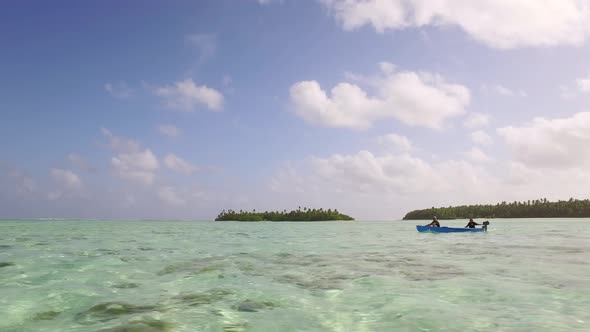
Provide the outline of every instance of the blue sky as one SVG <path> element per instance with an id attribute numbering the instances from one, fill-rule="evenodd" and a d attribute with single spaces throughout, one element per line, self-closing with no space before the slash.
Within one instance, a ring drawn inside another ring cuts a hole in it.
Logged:
<path id="1" fill-rule="evenodd" d="M 433 206 L 534 198 L 563 199 L 589 196 L 590 175 L 585 172 L 590 162 L 590 112 L 590 4 L 583 0 L 514 1 L 510 2 L 446 0 L 441 2 L 356 0 L 278 1 L 222 0 L 218 1 L 51 1 L 12 1 L 4 4 L 0 16 L 0 111 L 4 118 L 0 123 L 0 217 L 210 219 L 223 209 L 290 209 L 299 206 L 337 208 L 360 219 L 395 219 L 412 209 Z"/>

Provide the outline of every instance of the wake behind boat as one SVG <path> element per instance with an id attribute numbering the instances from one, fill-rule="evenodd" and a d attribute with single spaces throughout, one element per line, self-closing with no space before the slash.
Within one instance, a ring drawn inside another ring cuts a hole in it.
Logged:
<path id="1" fill-rule="evenodd" d="M 444 227 L 440 227 L 426 226 L 416 225 L 418 232 L 422 232 L 443 233 L 450 233 L 471 232 L 483 232 L 488 231 L 484 228 L 458 228 Z"/>

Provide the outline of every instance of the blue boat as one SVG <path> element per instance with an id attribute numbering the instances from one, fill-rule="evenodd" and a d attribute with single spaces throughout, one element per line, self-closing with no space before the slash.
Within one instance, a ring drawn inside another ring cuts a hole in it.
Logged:
<path id="1" fill-rule="evenodd" d="M 438 227 L 424 226 L 416 225 L 418 232 L 422 232 L 443 233 L 451 233 L 472 232 L 485 232 L 486 230 L 482 228 L 460 228 L 442 227 Z"/>

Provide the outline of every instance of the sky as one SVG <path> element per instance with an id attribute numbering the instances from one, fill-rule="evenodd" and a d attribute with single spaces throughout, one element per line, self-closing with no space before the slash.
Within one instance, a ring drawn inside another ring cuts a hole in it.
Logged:
<path id="1" fill-rule="evenodd" d="M 46 1 L 10 0 L 1 3 L 0 17 L 0 218 L 161 219 L 211 220 L 223 209 L 288 210 L 300 207 L 335 209 L 361 220 L 396 220 L 412 209 L 520 200 L 586 198 L 590 197 L 590 49 L 590 0 L 320 0 Z"/>

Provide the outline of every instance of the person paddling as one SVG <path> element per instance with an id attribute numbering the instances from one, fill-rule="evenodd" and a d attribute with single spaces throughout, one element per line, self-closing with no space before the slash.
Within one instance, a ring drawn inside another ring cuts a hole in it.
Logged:
<path id="1" fill-rule="evenodd" d="M 476 225 L 481 225 L 479 224 L 475 222 L 474 222 L 472 218 L 470 218 L 468 224 L 463 228 L 475 228 Z"/>
<path id="2" fill-rule="evenodd" d="M 438 221 L 436 216 L 434 216 L 432 222 L 429 224 L 428 224 L 424 226 L 433 227 L 441 227 L 439 222 Z"/>

